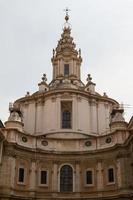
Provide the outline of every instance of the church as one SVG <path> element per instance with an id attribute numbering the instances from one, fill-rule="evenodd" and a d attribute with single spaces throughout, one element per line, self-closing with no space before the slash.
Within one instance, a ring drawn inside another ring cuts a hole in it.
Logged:
<path id="1" fill-rule="evenodd" d="M 81 66 L 82 62 L 81 49 L 77 50 L 71 32 L 71 27 L 69 23 L 69 18 L 68 11 L 66 11 L 65 22 L 61 36 L 53 53 L 51 60 L 53 69 L 52 81 L 49 84 L 44 73 L 42 79 L 38 85 L 38 90 L 31 95 L 28 91 L 25 96 L 18 99 L 13 103 L 9 105 L 10 114 L 8 119 L 4 124 L 0 121 L 0 200 L 95 200 L 133 200 L 133 116 L 129 122 L 126 122 L 123 116 L 124 108 L 115 100 L 109 97 L 105 93 L 102 95 L 95 90 L 95 85 L 89 73 L 86 84 L 81 79 Z"/>

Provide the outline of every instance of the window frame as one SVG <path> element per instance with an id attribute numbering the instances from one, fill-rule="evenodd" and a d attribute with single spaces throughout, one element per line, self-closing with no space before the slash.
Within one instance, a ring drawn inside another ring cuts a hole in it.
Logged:
<path id="1" fill-rule="evenodd" d="M 63 111 L 62 112 L 62 129 L 71 129 L 72 127 L 72 114 L 69 110 L 65 110 Z M 69 119 L 70 120 L 67 119 L 68 117 Z"/>
<path id="2" fill-rule="evenodd" d="M 64 66 L 64 76 L 69 76 L 70 72 L 70 65 L 67 63 L 65 63 Z M 67 72 L 67 73 L 66 74 L 66 72 Z"/>
<path id="3" fill-rule="evenodd" d="M 72 125 L 73 121 L 72 122 L 73 116 L 73 109 L 72 111 L 73 107 L 73 103 L 74 102 L 70 101 L 62 100 L 64 101 L 60 101 L 60 124 L 61 122 L 60 127 L 62 129 L 68 130 L 67 129 L 69 130 L 72 129 Z M 70 120 L 63 120 L 63 113 L 66 112 L 67 114 L 67 111 L 70 115 Z M 68 127 L 67 125 L 66 127 L 62 125 L 65 123 L 71 125 Z"/>
<path id="4" fill-rule="evenodd" d="M 59 192 L 64 193 L 70 193 L 74 192 L 75 185 L 74 182 L 75 179 L 74 175 L 74 171 L 73 166 L 70 166 L 72 165 L 65 163 L 67 164 L 63 164 L 60 168 L 59 173 Z M 71 168 L 72 172 L 72 181 L 71 179 L 72 183 L 72 191 L 61 191 L 61 171 L 63 167 L 66 167 L 64 166 L 69 166 Z"/>
<path id="5" fill-rule="evenodd" d="M 48 187 L 49 183 L 49 173 L 48 169 L 42 168 L 40 169 L 39 170 L 39 180 L 37 181 L 39 181 L 38 185 L 42 187 Z M 42 171 L 46 171 L 46 184 L 41 183 L 41 173 Z"/>
<path id="6" fill-rule="evenodd" d="M 87 168 L 85 171 L 84 176 L 84 180 L 86 188 L 87 187 L 93 187 L 94 185 L 94 169 L 92 168 Z M 92 183 L 90 184 L 88 183 L 87 185 L 87 171 L 91 171 L 92 173 Z"/>
<path id="7" fill-rule="evenodd" d="M 115 174 L 115 170 L 114 166 L 109 166 L 107 170 L 107 185 L 114 185 L 115 183 L 115 177 L 116 179 Z M 112 169 L 113 169 L 113 179 L 114 179 L 111 183 L 109 180 L 109 170 Z"/>
<path id="8" fill-rule="evenodd" d="M 26 173 L 27 171 L 25 167 L 24 166 L 20 166 L 18 167 L 17 180 L 17 184 L 22 185 L 26 185 Z M 23 169 L 24 171 L 24 173 L 23 182 L 19 181 L 20 169 Z"/>

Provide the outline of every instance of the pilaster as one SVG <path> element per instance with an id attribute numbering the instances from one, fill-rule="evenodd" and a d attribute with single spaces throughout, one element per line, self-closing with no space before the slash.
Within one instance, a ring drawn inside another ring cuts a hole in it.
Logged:
<path id="1" fill-rule="evenodd" d="M 122 186 L 122 179 L 121 175 L 122 177 L 121 168 L 121 160 L 119 159 L 117 159 L 116 163 L 117 169 L 117 173 L 116 174 L 118 187 L 121 188 Z"/>
<path id="2" fill-rule="evenodd" d="M 92 116 L 91 125 L 91 132 L 93 133 L 97 133 L 97 103 L 95 99 L 92 99 L 90 102 L 90 109 L 91 115 L 89 116 Z"/>
<path id="3" fill-rule="evenodd" d="M 80 192 L 80 181 L 81 183 L 80 178 L 80 162 L 76 162 L 76 168 L 75 181 L 75 192 Z"/>
<path id="4" fill-rule="evenodd" d="M 104 189 L 103 180 L 103 172 L 102 163 L 100 160 L 97 164 L 97 189 L 98 191 L 102 191 Z"/>
<path id="5" fill-rule="evenodd" d="M 11 180 L 10 178 L 11 182 L 11 188 L 14 188 L 15 184 L 15 179 L 16 175 L 15 177 L 16 169 L 16 161 L 15 157 L 11 157 L 10 160 L 10 165 L 11 171 L 10 176 L 11 174 Z"/>
<path id="6" fill-rule="evenodd" d="M 56 162 L 53 162 L 53 168 L 52 181 L 52 191 L 54 192 L 58 192 L 58 183 L 57 185 L 58 181 L 58 166 Z"/>
<path id="7" fill-rule="evenodd" d="M 34 191 L 35 189 L 36 191 L 36 164 L 34 160 L 32 161 L 31 162 L 31 166 L 30 177 L 29 184 L 30 190 Z"/>
<path id="8" fill-rule="evenodd" d="M 77 115 L 78 114 L 77 111 L 78 113 L 77 106 L 78 108 L 77 104 L 77 100 L 75 95 L 73 95 L 73 102 L 72 109 L 73 107 L 72 114 L 73 117 L 72 118 L 72 123 L 73 127 L 72 125 L 73 130 L 75 130 L 76 132 L 77 128 L 77 123 L 78 125 L 77 118 L 78 120 Z"/>

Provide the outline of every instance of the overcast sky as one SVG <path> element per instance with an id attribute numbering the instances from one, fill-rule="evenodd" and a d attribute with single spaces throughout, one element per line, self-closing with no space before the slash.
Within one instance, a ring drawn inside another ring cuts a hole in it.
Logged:
<path id="1" fill-rule="evenodd" d="M 125 107 L 125 117 L 128 122 L 133 114 L 133 83 L 132 79 L 133 75 L 133 0 L 0 0 L 0 117 L 3 121 L 7 120 L 9 114 L 8 109 L 8 104 L 25 95 L 28 90 L 31 94 L 37 90 L 38 90 L 38 84 L 41 80 L 42 74 L 46 72 L 49 83 L 52 77 L 52 68 L 51 64 L 52 50 L 56 46 L 61 34 L 64 21 L 64 14 L 63 9 L 69 6 L 70 12 L 70 22 L 72 26 L 72 35 L 77 46 L 77 48 L 81 48 L 83 60 L 81 69 L 82 75 L 82 79 L 85 83 L 88 72 L 92 75 L 93 80 L 96 84 L 96 89 L 101 95 L 105 91 L 108 96 L 124 103 Z"/>

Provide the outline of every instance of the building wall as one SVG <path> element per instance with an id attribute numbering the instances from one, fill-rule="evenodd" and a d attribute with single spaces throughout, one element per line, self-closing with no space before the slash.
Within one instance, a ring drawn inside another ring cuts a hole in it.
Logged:
<path id="1" fill-rule="evenodd" d="M 54 195 L 56 194 L 56 198 L 63 197 L 63 193 L 60 193 L 60 170 L 62 166 L 67 164 L 71 166 L 73 170 L 73 193 L 71 193 L 71 197 L 76 197 L 73 199 L 77 199 L 81 196 L 90 198 L 96 197 L 98 193 L 103 200 L 105 196 L 108 199 L 110 195 L 118 197 L 120 193 L 121 194 L 125 193 L 127 196 L 132 193 L 133 181 L 132 183 L 133 175 L 133 154 L 130 147 L 127 151 L 123 148 L 109 149 L 105 151 L 97 152 L 93 153 L 93 156 L 91 153 L 83 154 L 63 154 L 63 152 L 57 153 L 49 153 L 34 151 L 25 150 L 13 145 L 13 146 L 6 144 L 4 148 L 4 155 L 2 159 L 2 165 L 0 165 L 0 198 L 3 194 L 9 196 L 9 194 L 20 196 L 23 198 L 28 196 L 29 198 L 34 196 L 36 194 L 36 199 L 51 197 L 51 199 L 55 199 Z M 48 171 L 48 181 L 46 185 L 40 185 L 40 170 L 44 169 Z M 86 185 L 86 178 L 85 173 L 88 169 L 93 171 L 93 185 Z M 23 184 L 18 182 L 18 171 L 19 167 L 24 167 L 25 171 L 25 178 Z M 114 168 L 115 180 L 112 184 L 108 182 L 108 177 L 107 172 L 110 167 Z M 70 194 L 67 195 L 70 196 Z"/>

